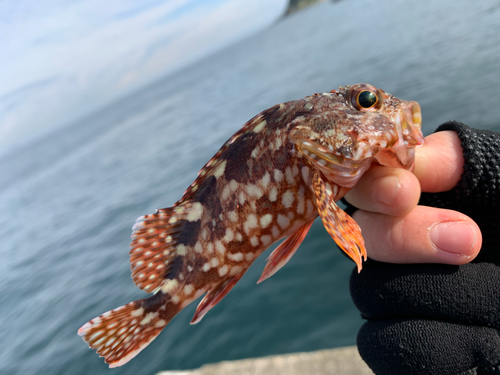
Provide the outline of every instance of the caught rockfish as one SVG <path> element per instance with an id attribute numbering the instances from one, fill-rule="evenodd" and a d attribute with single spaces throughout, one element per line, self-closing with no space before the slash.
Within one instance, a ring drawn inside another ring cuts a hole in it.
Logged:
<path id="1" fill-rule="evenodd" d="M 414 169 L 414 147 L 423 143 L 420 108 L 417 102 L 404 101 L 368 84 L 358 84 L 277 105 L 258 114 L 233 135 L 201 170 L 197 178 L 173 206 L 139 218 L 133 228 L 130 257 L 133 282 L 140 288 L 154 295 L 127 304 L 91 320 L 80 328 L 78 333 L 112 368 L 125 364 L 147 346 L 178 313 L 195 299 L 204 294 L 191 323 L 196 323 L 230 291 L 260 254 L 279 239 L 286 238 L 272 253 L 258 282 L 265 280 L 287 263 L 302 242 L 315 219 L 319 215 L 327 231 L 335 241 L 356 263 L 359 271 L 366 253 L 360 227 L 334 203 L 343 197 L 374 161 L 386 166 Z"/>

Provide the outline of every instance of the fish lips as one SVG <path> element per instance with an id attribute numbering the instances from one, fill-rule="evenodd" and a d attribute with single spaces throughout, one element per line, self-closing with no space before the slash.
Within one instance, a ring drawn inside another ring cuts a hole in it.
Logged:
<path id="1" fill-rule="evenodd" d="M 424 138 L 421 131 L 421 112 L 419 104 L 415 102 L 408 102 L 402 106 L 400 111 L 397 114 L 394 121 L 396 130 L 398 137 L 397 141 L 390 147 L 381 149 L 374 156 L 378 163 L 385 166 L 404 168 L 413 172 L 415 159 L 415 147 L 424 144 Z"/>

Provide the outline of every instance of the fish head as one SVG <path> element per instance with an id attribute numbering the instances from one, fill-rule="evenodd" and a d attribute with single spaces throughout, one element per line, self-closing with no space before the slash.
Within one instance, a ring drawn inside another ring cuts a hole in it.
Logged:
<path id="1" fill-rule="evenodd" d="M 314 168 L 320 170 L 327 179 L 343 187 L 352 187 L 373 162 L 386 166 L 404 168 L 410 170 L 414 168 L 415 147 L 422 144 L 424 140 L 421 130 L 421 112 L 418 102 L 401 100 L 369 84 L 363 83 L 350 86 L 342 87 L 332 92 L 312 97 L 310 106 L 319 106 L 317 114 L 313 113 L 297 122 L 290 133 L 290 138 L 295 144 L 298 150 Z"/>

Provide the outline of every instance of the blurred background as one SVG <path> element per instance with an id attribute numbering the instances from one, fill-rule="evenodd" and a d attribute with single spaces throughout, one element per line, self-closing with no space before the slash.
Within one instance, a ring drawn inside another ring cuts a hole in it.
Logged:
<path id="1" fill-rule="evenodd" d="M 111 370 L 76 334 L 78 328 L 92 317 L 145 295 L 130 280 L 128 248 L 132 224 L 138 216 L 173 204 L 220 145 L 253 116 L 274 104 L 354 83 L 368 82 L 404 99 L 418 101 L 422 106 L 424 134 L 429 134 L 441 123 L 455 118 L 474 127 L 500 130 L 500 1 L 364 0 L 325 1 L 297 10 L 306 2 L 281 0 L 112 0 L 42 1 L 8 0 L 0 2 L 0 374 L 108 374 Z M 210 362 L 353 345 L 362 320 L 349 298 L 348 279 L 353 266 L 341 253 L 317 221 L 299 250 L 285 267 L 263 284 L 255 285 L 270 250 L 258 259 L 230 294 L 197 325 L 189 326 L 197 302 L 182 311 L 147 349 L 125 366 L 111 371 L 115 374 L 152 374 L 161 370 L 194 368 Z"/>

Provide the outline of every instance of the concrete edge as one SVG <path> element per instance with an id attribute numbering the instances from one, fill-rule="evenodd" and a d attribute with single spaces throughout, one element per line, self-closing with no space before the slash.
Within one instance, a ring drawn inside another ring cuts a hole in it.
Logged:
<path id="1" fill-rule="evenodd" d="M 306 352 L 247 359 L 230 361 L 224 361 L 219 363 L 207 364 L 197 369 L 184 371 L 162 371 L 156 375 L 224 375 L 228 374 L 235 375 L 295 375 L 312 374 L 319 375 L 334 374 L 357 375 L 373 375 L 373 373 L 369 368 L 362 360 L 355 346 L 323 350 L 311 352 Z"/>

